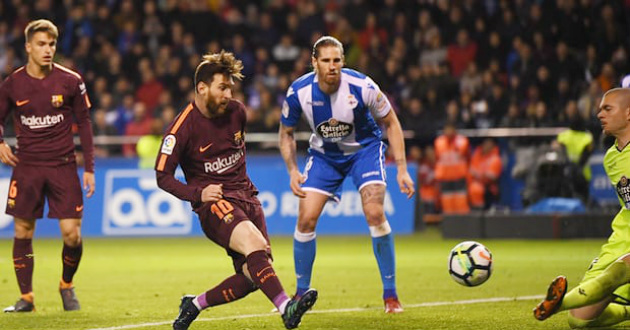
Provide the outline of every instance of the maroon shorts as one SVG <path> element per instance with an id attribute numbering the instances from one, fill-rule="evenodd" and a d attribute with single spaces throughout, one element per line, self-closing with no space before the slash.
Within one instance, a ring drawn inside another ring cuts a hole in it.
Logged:
<path id="1" fill-rule="evenodd" d="M 7 214 L 24 219 L 37 219 L 43 217 L 44 199 L 48 199 L 49 209 L 48 217 L 57 219 L 74 218 L 81 218 L 83 209 L 82 191 L 77 172 L 77 167 L 75 163 L 71 163 L 52 167 L 19 164 L 13 170 L 9 190 L 6 209 Z"/>
<path id="2" fill-rule="evenodd" d="M 226 249 L 227 253 L 233 260 L 234 269 L 238 273 L 242 272 L 242 267 L 246 261 L 245 256 L 229 248 L 229 243 L 232 232 L 238 223 L 245 221 L 250 221 L 258 228 L 265 238 L 268 244 L 267 253 L 271 256 L 265 218 L 261 204 L 252 203 L 227 197 L 215 203 L 206 203 L 195 211 L 198 213 L 203 232 L 209 239 Z"/>

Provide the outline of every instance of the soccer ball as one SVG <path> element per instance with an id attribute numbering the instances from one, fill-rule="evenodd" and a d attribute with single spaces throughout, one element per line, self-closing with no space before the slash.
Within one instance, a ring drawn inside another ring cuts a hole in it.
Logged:
<path id="1" fill-rule="evenodd" d="M 480 243 L 473 241 L 465 241 L 456 245 L 451 251 L 449 257 L 449 273 L 454 281 L 462 285 L 471 287 L 479 285 L 483 283 L 490 277 L 492 270 L 492 254 L 485 246 Z"/>

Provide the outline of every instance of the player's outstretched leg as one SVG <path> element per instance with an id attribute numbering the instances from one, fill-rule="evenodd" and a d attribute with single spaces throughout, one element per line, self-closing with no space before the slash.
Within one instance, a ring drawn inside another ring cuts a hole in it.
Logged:
<path id="1" fill-rule="evenodd" d="M 180 307 L 180 313 L 173 325 L 174 329 L 187 329 L 192 321 L 196 318 L 199 312 L 208 308 L 232 302 L 246 296 L 257 289 L 251 281 L 243 273 L 237 273 L 227 278 L 222 282 L 213 288 L 197 296 L 189 295 L 183 297 Z"/>
<path id="2" fill-rule="evenodd" d="M 173 324 L 173 330 L 187 330 L 192 322 L 196 319 L 200 312 L 198 308 L 193 304 L 193 300 L 197 297 L 194 295 L 186 295 L 181 298 L 181 302 L 179 308 L 179 314 Z"/>
<path id="3" fill-rule="evenodd" d="M 559 276 L 553 280 L 548 289 L 546 297 L 534 308 L 533 312 L 535 318 L 541 321 L 546 319 L 557 312 L 561 305 L 567 290 L 568 285 L 567 280 L 565 276 Z"/>
<path id="4" fill-rule="evenodd" d="M 384 309 L 386 313 L 402 313 L 403 309 L 397 295 L 395 279 L 395 255 L 393 234 L 391 232 L 391 228 L 387 220 L 380 225 L 369 227 L 372 238 L 373 249 L 378 265 L 383 285 L 383 289 Z"/>
<path id="5" fill-rule="evenodd" d="M 296 296 L 292 298 L 286 306 L 282 317 L 284 324 L 287 329 L 294 329 L 300 324 L 302 316 L 314 305 L 316 301 L 318 296 L 318 292 L 314 289 L 309 289 L 301 295 L 301 297 Z"/>

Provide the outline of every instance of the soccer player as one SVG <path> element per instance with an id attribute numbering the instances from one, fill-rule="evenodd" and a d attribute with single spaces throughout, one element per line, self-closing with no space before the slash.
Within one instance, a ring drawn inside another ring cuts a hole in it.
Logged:
<path id="1" fill-rule="evenodd" d="M 386 145 L 381 141 L 381 131 L 378 125 L 384 124 L 397 167 L 397 180 L 401 191 L 410 198 L 415 192 L 414 183 L 407 171 L 404 142 L 401 126 L 389 102 L 374 81 L 362 73 L 344 67 L 344 52 L 342 44 L 334 37 L 324 36 L 314 43 L 311 60 L 314 71 L 299 78 L 290 86 L 282 112 L 279 140 L 280 148 L 290 176 L 290 187 L 294 194 L 300 198 L 297 224 L 294 234 L 294 258 L 297 281 L 296 297 L 302 295 L 309 289 L 316 250 L 316 237 L 315 228 L 319 217 L 328 199 L 339 200 L 341 185 L 346 176 L 350 176 L 361 195 L 362 205 L 372 238 L 374 253 L 376 257 L 384 289 L 383 297 L 386 313 L 398 313 L 403 311 L 396 292 L 394 242 L 390 226 L 385 216 L 383 207 L 386 188 L 384 161 Z M 303 174 L 299 172 L 296 160 L 296 144 L 293 131 L 303 113 L 312 130 L 308 160 Z"/>
<path id="2" fill-rule="evenodd" d="M 271 251 L 262 207 L 256 196 L 258 191 L 246 173 L 245 136 L 246 113 L 244 104 L 232 98 L 233 79 L 242 79 L 242 62 L 236 59 L 232 53 L 222 51 L 217 54 L 206 54 L 195 71 L 195 99 L 182 112 L 167 129 L 156 164 L 156 174 L 159 187 L 181 199 L 189 201 L 199 217 L 203 231 L 209 239 L 226 249 L 233 262 L 235 273 L 213 288 L 197 296 L 189 295 L 182 297 L 179 315 L 172 325 L 175 330 L 187 329 L 201 310 L 237 300 L 260 288 L 281 314 L 285 327 L 291 329 L 298 326 L 303 315 L 317 300 L 317 290 L 310 290 L 299 298 L 290 299 L 285 292 L 271 264 Z M 178 164 L 183 169 L 187 183 L 180 182 L 173 176 Z"/>
<path id="3" fill-rule="evenodd" d="M 72 124 L 76 120 L 85 160 L 85 170 L 83 174 L 83 188 L 87 190 L 86 197 L 92 196 L 95 188 L 92 131 L 89 111 L 90 103 L 83 80 L 79 74 L 53 62 L 56 49 L 58 34 L 57 26 L 47 20 L 37 20 L 29 23 L 25 29 L 25 47 L 28 57 L 27 64 L 13 72 L 0 86 L 0 123 L 4 123 L 9 112 L 13 109 L 13 120 L 17 133 L 17 146 L 15 155 L 2 138 L 3 129 L 0 125 L 0 162 L 13 167 L 7 202 L 6 213 L 14 216 L 15 237 L 13 247 L 13 260 L 21 297 L 14 305 L 6 308 L 4 312 L 30 312 L 35 310 L 32 280 L 34 261 L 32 241 L 37 219 L 43 216 L 44 199 L 48 200 L 50 218 L 58 218 L 64 244 L 62 252 L 63 271 L 59 287 L 65 311 L 79 310 L 80 306 L 74 291 L 73 278 L 78 268 L 82 254 L 81 222 L 83 207 L 81 184 L 78 177 L 75 159 Z"/>
<path id="4" fill-rule="evenodd" d="M 604 158 L 604 168 L 618 196 L 622 208 L 612 221 L 613 233 L 602 247 L 599 255 L 591 264 L 578 286 L 567 292 L 567 279 L 563 276 L 557 277 L 549 286 L 546 298 L 534 308 L 535 319 L 543 320 L 560 311 L 569 310 L 568 324 L 573 328 L 606 327 L 630 319 L 630 271 L 630 191 L 630 119 L 630 88 L 615 88 L 606 92 L 601 100 L 598 115 L 604 133 L 615 138 L 615 143 L 607 151 Z"/>

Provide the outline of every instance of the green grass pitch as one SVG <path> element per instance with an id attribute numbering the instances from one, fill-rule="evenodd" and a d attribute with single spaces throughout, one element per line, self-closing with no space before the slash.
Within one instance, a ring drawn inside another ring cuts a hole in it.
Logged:
<path id="1" fill-rule="evenodd" d="M 304 316 L 300 329 L 567 329 L 566 311 L 542 323 L 532 317 L 532 309 L 538 299 L 530 297 L 543 295 L 549 282 L 558 274 L 568 275 L 570 288 L 576 284 L 592 259 L 596 256 L 604 240 L 479 240 L 493 252 L 494 272 L 488 282 L 476 288 L 463 287 L 452 281 L 447 271 L 447 255 L 458 240 L 444 240 L 434 228 L 422 233 L 396 237 L 396 245 L 399 297 L 406 308 L 403 314 L 387 315 L 382 311 L 381 286 L 370 238 L 366 236 L 319 236 L 313 283 L 321 294 L 313 312 Z M 83 259 L 74 283 L 83 309 L 78 312 L 63 312 L 57 288 L 61 272 L 61 239 L 36 239 L 34 243 L 35 259 L 34 289 L 37 312 L 25 314 L 0 314 L 0 329 L 170 329 L 182 294 L 199 294 L 231 274 L 231 262 L 222 249 L 202 237 L 187 238 L 85 238 Z M 237 302 L 205 310 L 190 329 L 283 329 L 280 316 L 270 313 L 273 305 L 258 291 Z M 13 304 L 19 295 L 11 260 L 11 239 L 0 240 L 0 303 L 2 307 Z M 289 295 L 295 290 L 292 256 L 292 239 L 288 237 L 272 237 L 275 268 Z M 490 298 L 508 298 L 500 301 L 485 301 Z"/>

